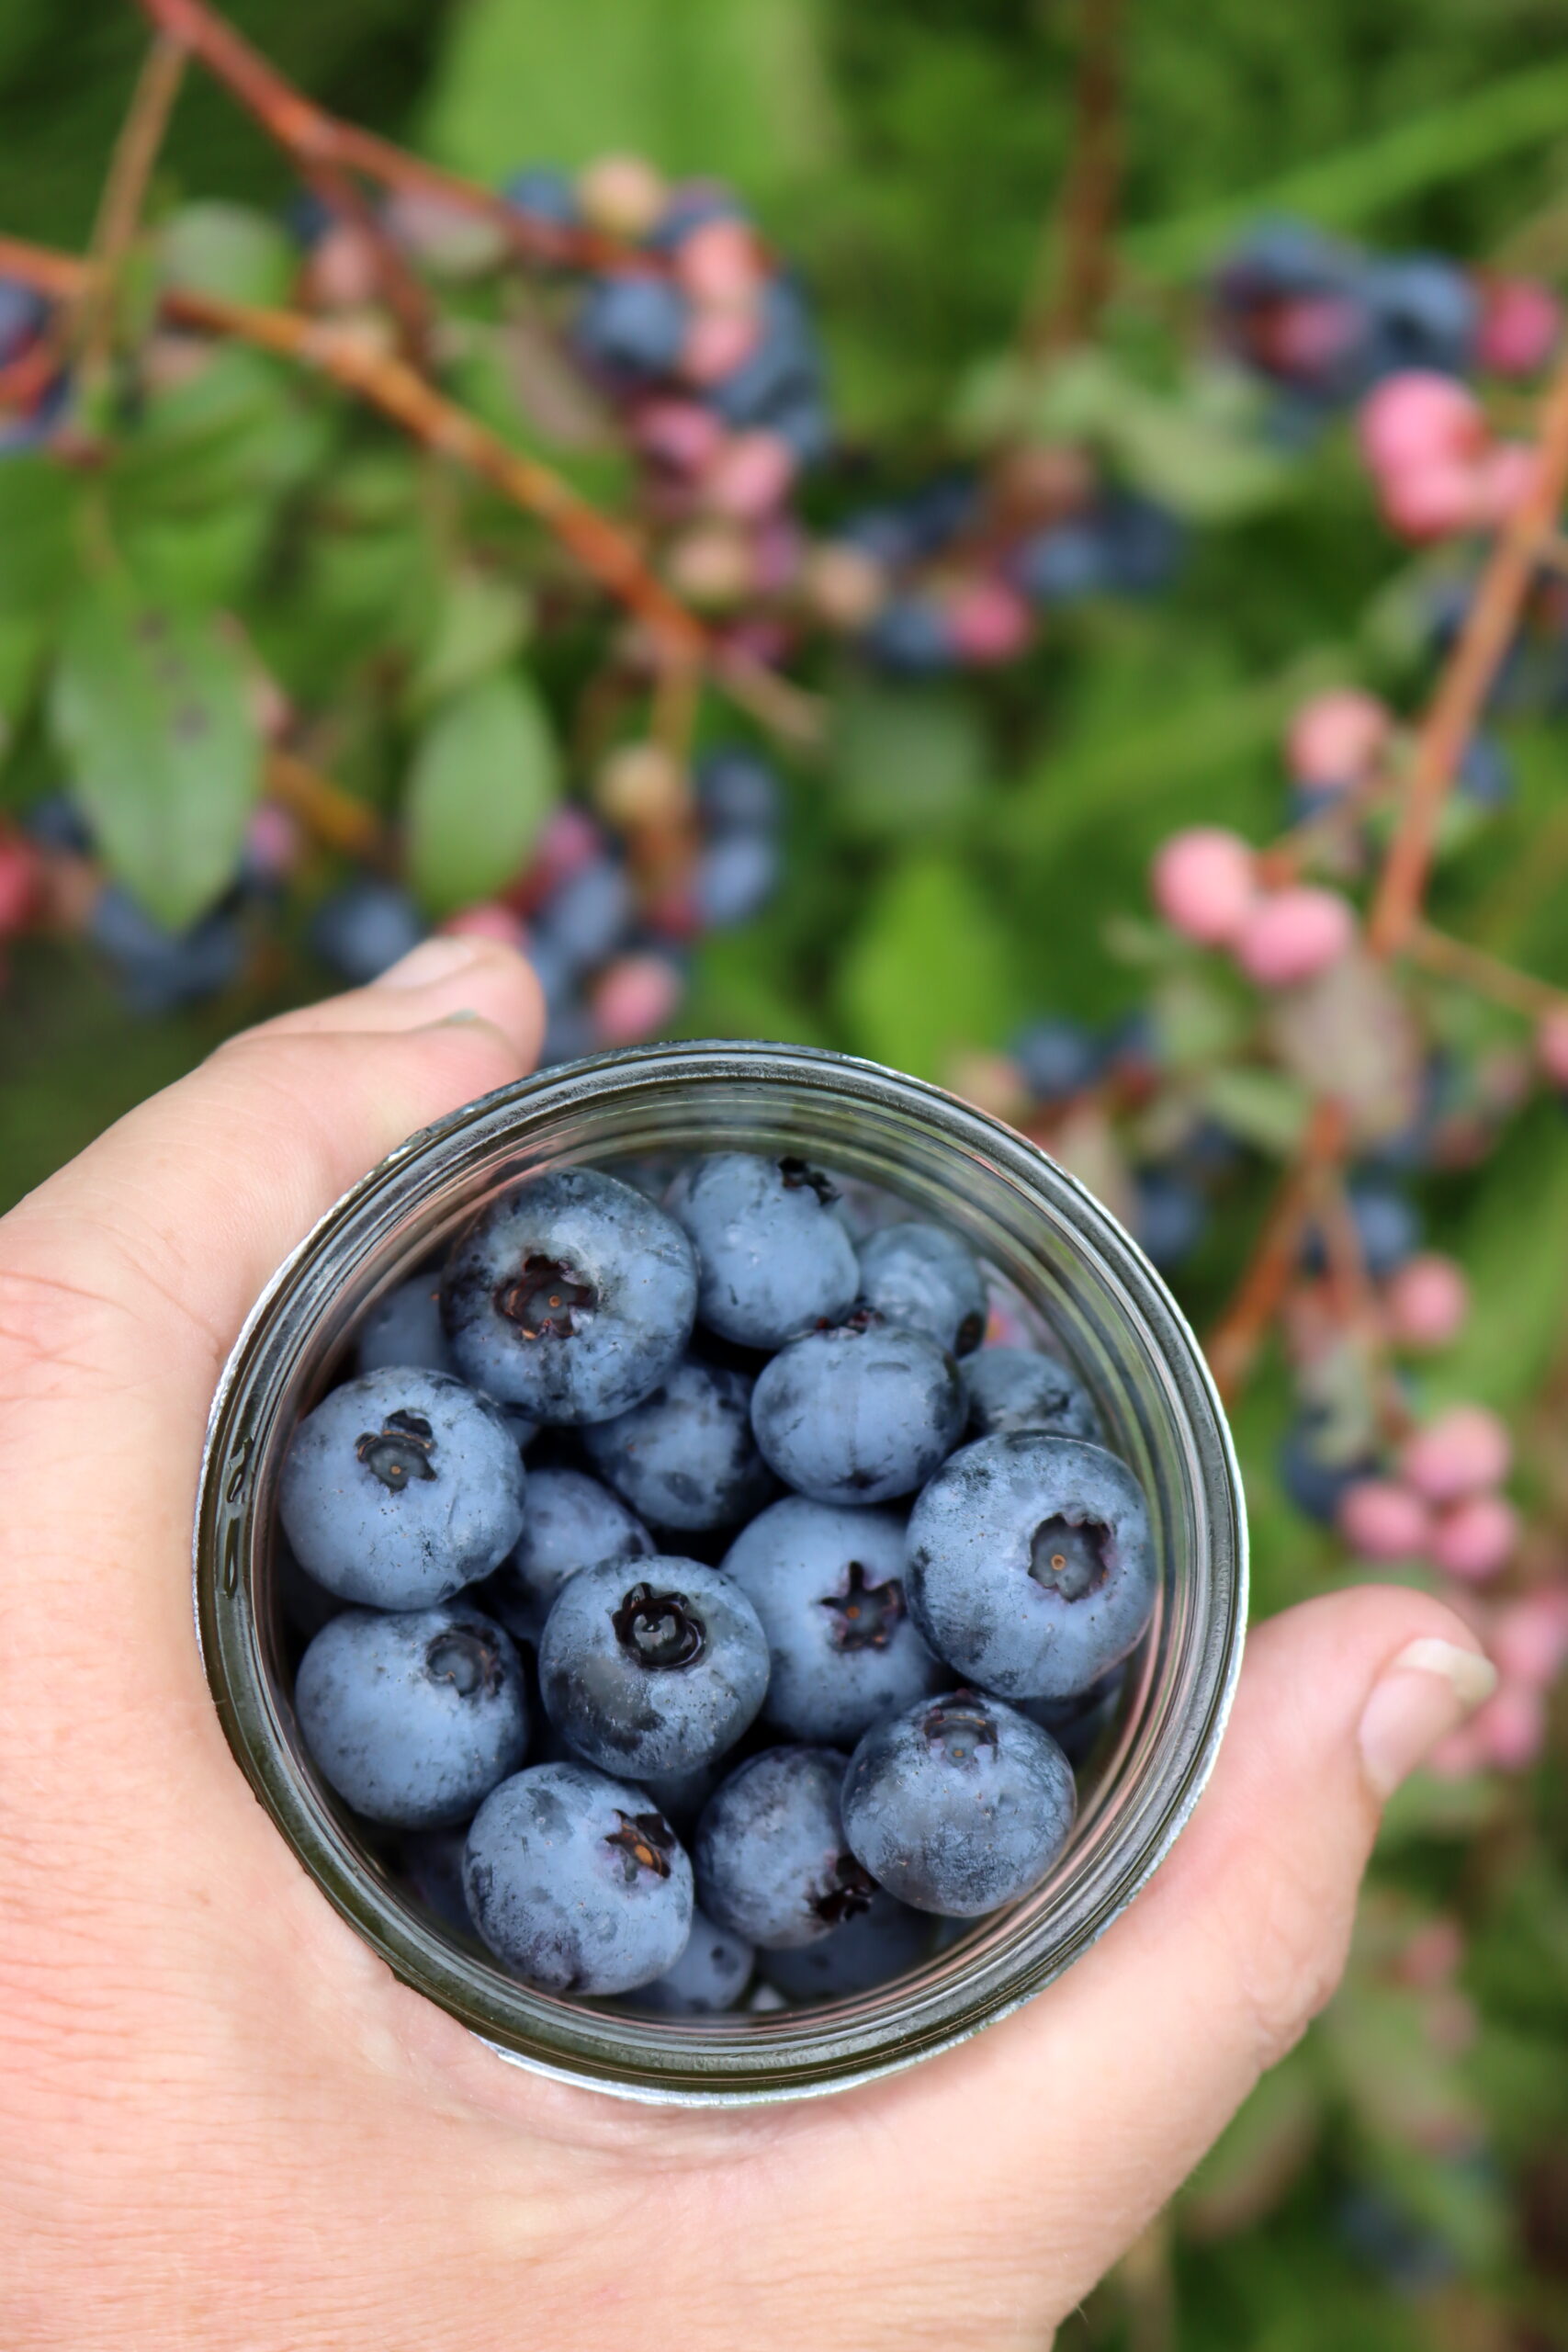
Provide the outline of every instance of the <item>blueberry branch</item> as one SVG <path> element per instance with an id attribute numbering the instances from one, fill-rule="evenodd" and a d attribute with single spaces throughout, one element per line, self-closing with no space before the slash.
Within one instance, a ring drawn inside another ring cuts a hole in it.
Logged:
<path id="1" fill-rule="evenodd" d="M 128 110 L 112 153 L 89 244 L 89 269 L 74 324 L 81 385 L 90 393 L 107 364 L 113 334 L 118 281 L 141 217 L 147 188 L 164 141 L 184 77 L 187 53 L 182 44 L 161 31 L 153 37 L 140 72 Z"/>
<path id="2" fill-rule="evenodd" d="M 1229 1403 L 1238 1395 L 1286 1298 L 1325 1170 L 1337 1167 L 1343 1157 L 1347 1135 L 1344 1114 L 1339 1104 L 1324 1100 L 1315 1105 L 1300 1150 L 1284 1175 L 1233 1299 L 1206 1343 L 1205 1351 L 1221 1398 Z"/>

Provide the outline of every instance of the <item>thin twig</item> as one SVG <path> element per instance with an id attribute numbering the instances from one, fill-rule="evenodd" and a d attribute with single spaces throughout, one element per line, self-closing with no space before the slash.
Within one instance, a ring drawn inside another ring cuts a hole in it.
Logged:
<path id="1" fill-rule="evenodd" d="M 121 271 L 140 225 L 147 191 L 182 83 L 187 53 L 179 40 L 159 30 L 149 46 L 110 159 L 89 244 L 89 269 L 73 332 L 81 379 L 89 389 L 100 379 L 107 362 L 114 332 L 116 296 Z"/>
<path id="2" fill-rule="evenodd" d="M 1419 733 L 1404 803 L 1369 919 L 1369 942 L 1375 953 L 1388 957 L 1406 947 L 1420 910 L 1442 808 L 1516 630 L 1519 614 L 1537 568 L 1541 542 L 1551 534 L 1568 483 L 1568 356 L 1560 362 L 1541 403 L 1537 478 L 1530 494 L 1509 521 L 1495 547 L 1456 645 L 1445 666 Z"/>
<path id="3" fill-rule="evenodd" d="M 1224 1401 L 1232 1402 L 1244 1385 L 1258 1351 L 1280 1311 L 1296 1269 L 1323 1168 L 1337 1163 L 1344 1150 L 1346 1124 L 1341 1105 L 1325 1100 L 1315 1105 L 1298 1154 L 1283 1176 L 1251 1256 L 1229 1306 L 1210 1337 L 1205 1351 L 1218 1391 Z"/>
<path id="4" fill-rule="evenodd" d="M 429 297 L 359 186 L 348 174 L 332 164 L 299 160 L 299 172 L 319 199 L 366 243 L 374 259 L 377 277 L 397 324 L 403 356 L 421 367 L 427 365 L 434 340 L 434 314 Z"/>
<path id="5" fill-rule="evenodd" d="M 389 852 L 384 831 L 377 814 L 298 755 L 276 747 L 266 754 L 265 786 L 271 797 L 302 820 L 308 829 L 328 846 L 370 864 L 383 864 Z"/>
<path id="6" fill-rule="evenodd" d="M 1055 285 L 1055 299 L 1032 305 L 1021 336 L 1025 355 L 1037 358 L 1082 342 L 1091 334 L 1115 280 L 1113 240 L 1122 167 L 1121 84 L 1121 0 L 1081 0 L 1079 47 L 1075 88 L 1072 147 L 1059 206 L 1051 230 L 1048 268 Z"/>
<path id="7" fill-rule="evenodd" d="M 595 268 L 617 266 L 660 275 L 668 265 L 661 259 L 599 233 L 523 215 L 503 198 L 325 112 L 297 89 L 202 0 L 138 0 L 148 19 L 184 44 L 306 174 L 322 167 L 356 171 L 383 186 L 430 198 L 491 223 L 513 250 L 530 262 Z"/>
<path id="8" fill-rule="evenodd" d="M 1532 1023 L 1568 1012 L 1568 994 L 1476 947 L 1422 922 L 1416 925 L 1405 944 L 1414 960 L 1428 971 L 1458 980 Z"/>

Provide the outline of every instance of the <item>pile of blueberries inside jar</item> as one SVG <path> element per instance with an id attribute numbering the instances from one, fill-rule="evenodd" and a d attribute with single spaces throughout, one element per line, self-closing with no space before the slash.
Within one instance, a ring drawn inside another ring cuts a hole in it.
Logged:
<path id="1" fill-rule="evenodd" d="M 299 1423 L 279 1482 L 288 1617 L 301 1649 L 293 1690 L 299 1731 L 317 1769 L 419 1903 L 529 1986 L 678 2017 L 849 1996 L 908 1972 L 969 1923 L 1038 1887 L 1064 1850 L 1077 1815 L 1076 1774 L 1112 1721 L 1127 1661 L 1149 1625 L 1158 1577 L 1143 1492 L 1102 1439 L 1094 1402 L 1068 1363 L 1031 1345 L 966 1241 L 864 1183 L 836 1181 L 801 1159 L 727 1152 L 614 1174 L 586 1166 L 536 1173 L 489 1204 L 434 1265 L 380 1295 L 358 1324 L 353 1372 Z"/>

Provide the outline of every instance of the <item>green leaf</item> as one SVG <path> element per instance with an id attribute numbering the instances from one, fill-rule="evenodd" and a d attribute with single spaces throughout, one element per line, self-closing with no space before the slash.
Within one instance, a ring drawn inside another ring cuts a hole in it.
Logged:
<path id="1" fill-rule="evenodd" d="M 51 697 L 51 724 L 72 786 L 113 870 L 156 919 L 172 929 L 184 928 L 217 898 L 233 877 L 260 773 L 260 749 L 242 658 L 210 616 L 162 609 L 118 587 L 85 592 L 69 614 Z"/>
<path id="2" fill-rule="evenodd" d="M 75 495 L 72 479 L 61 467 L 39 455 L 7 455 L 0 465 L 0 616 L 33 620 L 60 603 L 73 576 L 75 560 L 73 534 Z"/>
<path id="3" fill-rule="evenodd" d="M 818 168 L 837 144 L 833 114 L 818 50 L 818 7 L 800 0 L 576 0 L 566 40 L 559 10 L 547 0 L 481 0 L 457 15 L 430 116 L 428 137 L 443 159 L 484 179 L 501 178 L 528 157 L 572 167 L 611 152 L 636 152 L 672 174 L 709 173 L 757 191 L 787 185 Z"/>
<path id="4" fill-rule="evenodd" d="M 892 869 L 873 894 L 860 935 L 850 944 L 840 975 L 839 999 L 852 1048 L 918 1077 L 942 1079 L 954 1054 L 967 1046 L 995 1043 L 1020 1012 L 1010 986 L 1006 953 L 993 912 L 972 878 L 950 858 L 919 854 Z"/>
<path id="5" fill-rule="evenodd" d="M 972 807 L 987 777 L 987 746 L 979 718 L 971 702 L 952 689 L 908 687 L 896 691 L 857 678 L 840 693 L 833 708 L 829 766 L 836 814 L 847 831 L 867 837 L 904 841 L 942 831 Z"/>
<path id="6" fill-rule="evenodd" d="M 406 808 L 410 876 L 423 902 L 438 916 L 482 898 L 507 882 L 522 865 L 558 793 L 558 756 L 547 712 L 530 684 L 501 673 L 471 684 L 442 705 L 420 738 L 409 782 Z"/>
<path id="7" fill-rule="evenodd" d="M 1207 1076 L 1200 1091 L 1204 1106 L 1216 1122 L 1236 1138 L 1280 1158 L 1291 1153 L 1303 1132 L 1311 1101 L 1304 1089 L 1281 1073 L 1263 1068 L 1237 1067 L 1216 1069 Z"/>
<path id="8" fill-rule="evenodd" d="M 244 207 L 219 200 L 206 200 L 182 207 L 162 228 L 158 243 L 158 273 L 162 285 L 206 293 L 234 302 L 268 308 L 287 302 L 299 264 L 298 249 L 276 220 Z"/>
<path id="9" fill-rule="evenodd" d="M 236 348 L 213 352 L 193 377 L 155 395 L 118 451 L 108 482 L 118 521 L 147 511 L 196 515 L 220 504 L 276 498 L 305 478 L 322 454 L 326 429 L 320 414 L 310 410 L 278 364 L 254 352 Z"/>
<path id="10" fill-rule="evenodd" d="M 409 683 L 406 704 L 413 716 L 426 711 L 437 702 L 507 663 L 523 645 L 531 621 L 531 606 L 525 594 L 513 581 L 464 565 L 444 577 L 434 627 Z"/>

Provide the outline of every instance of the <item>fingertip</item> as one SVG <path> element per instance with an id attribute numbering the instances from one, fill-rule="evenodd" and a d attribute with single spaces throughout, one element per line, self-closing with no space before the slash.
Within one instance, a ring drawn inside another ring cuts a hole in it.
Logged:
<path id="1" fill-rule="evenodd" d="M 248 1035 L 273 1035 L 421 1030 L 464 1013 L 471 1023 L 487 1023 L 506 1039 L 524 1069 L 533 1067 L 542 1040 L 546 1012 L 541 986 L 526 958 L 504 944 L 482 938 L 437 936 L 426 940 L 367 987 L 291 1011 Z"/>

